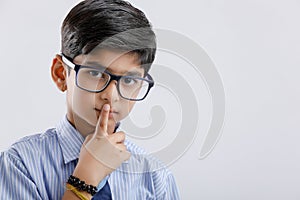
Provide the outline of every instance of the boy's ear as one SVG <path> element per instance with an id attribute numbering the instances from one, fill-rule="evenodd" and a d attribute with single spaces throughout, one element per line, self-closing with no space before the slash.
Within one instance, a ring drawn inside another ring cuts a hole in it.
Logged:
<path id="1" fill-rule="evenodd" d="M 64 92 L 67 88 L 67 73 L 65 68 L 63 64 L 62 58 L 61 56 L 57 54 L 53 60 L 52 62 L 51 71 L 51 75 L 53 80 L 57 86 L 60 91 Z"/>

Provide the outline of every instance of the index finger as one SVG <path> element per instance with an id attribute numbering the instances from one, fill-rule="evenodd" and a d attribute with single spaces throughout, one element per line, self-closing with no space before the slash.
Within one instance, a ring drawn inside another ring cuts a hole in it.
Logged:
<path id="1" fill-rule="evenodd" d="M 96 136 L 101 136 L 99 137 L 106 136 L 108 135 L 107 131 L 108 127 L 109 113 L 110 109 L 110 105 L 108 104 L 104 104 L 101 110 L 101 111 L 97 124 L 96 129 L 96 133 L 95 131 Z"/>

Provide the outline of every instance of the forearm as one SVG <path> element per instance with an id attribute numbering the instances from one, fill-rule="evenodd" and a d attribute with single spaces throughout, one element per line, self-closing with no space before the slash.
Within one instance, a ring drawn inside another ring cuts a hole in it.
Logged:
<path id="1" fill-rule="evenodd" d="M 104 166 L 100 163 L 86 162 L 82 163 L 84 162 L 79 161 L 72 175 L 78 178 L 82 181 L 83 181 L 88 185 L 90 185 L 97 186 L 101 181 L 103 179 L 107 176 L 107 171 Z M 72 189 L 76 189 L 69 185 L 69 183 L 66 187 L 65 194 L 64 192 L 63 200 L 80 199 Z M 92 199 L 92 195 L 89 193 L 85 191 L 78 191 L 87 199 Z"/>

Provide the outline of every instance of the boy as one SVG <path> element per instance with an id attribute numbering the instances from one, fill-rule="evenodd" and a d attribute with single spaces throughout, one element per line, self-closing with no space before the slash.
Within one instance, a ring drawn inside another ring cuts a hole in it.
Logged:
<path id="1" fill-rule="evenodd" d="M 155 159 L 146 155 L 145 151 L 125 138 L 125 133 L 118 130 L 119 122 L 127 116 L 136 102 L 144 99 L 154 83 L 148 72 L 155 56 L 156 48 L 155 35 L 148 20 L 142 12 L 128 3 L 120 0 L 85 0 L 74 7 L 64 20 L 61 31 L 62 35 L 61 54 L 56 55 L 52 62 L 51 72 L 52 78 L 59 90 L 66 92 L 67 114 L 56 127 L 43 133 L 26 137 L 13 144 L 9 150 L 1 153 L 0 160 L 0 189 L 1 199 L 112 199 L 120 200 L 149 199 L 175 200 L 179 198 L 177 189 L 173 175 Z"/>

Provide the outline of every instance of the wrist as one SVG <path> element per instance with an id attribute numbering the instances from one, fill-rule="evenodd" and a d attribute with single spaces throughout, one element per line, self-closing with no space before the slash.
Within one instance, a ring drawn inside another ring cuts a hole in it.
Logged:
<path id="1" fill-rule="evenodd" d="M 108 174 L 104 171 L 107 171 L 101 167 L 97 167 L 88 165 L 87 164 L 83 164 L 79 162 L 75 168 L 74 172 L 73 170 L 73 175 L 81 180 L 85 181 L 88 184 L 96 186 L 100 183 L 101 180 L 105 178 Z"/>

